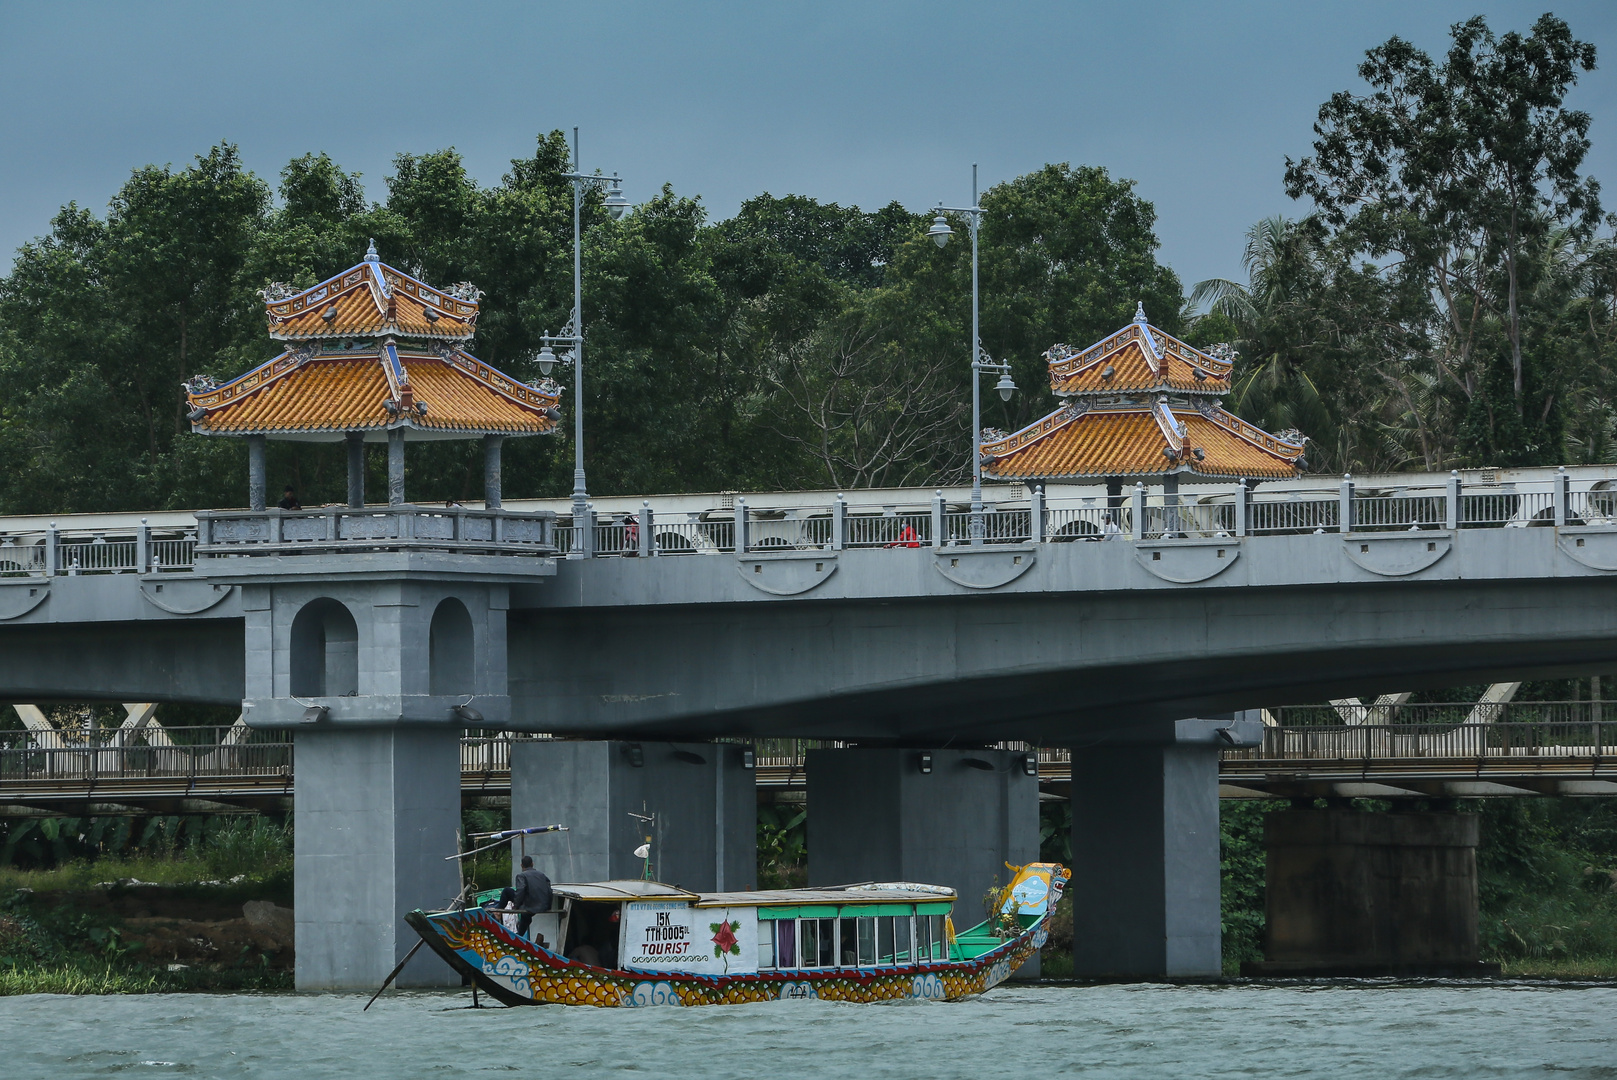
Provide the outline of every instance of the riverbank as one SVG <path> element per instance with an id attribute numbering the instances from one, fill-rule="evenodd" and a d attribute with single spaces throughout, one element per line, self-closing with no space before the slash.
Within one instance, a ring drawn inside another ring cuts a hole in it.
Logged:
<path id="1" fill-rule="evenodd" d="M 157 883 L 129 878 L 54 888 L 18 886 L 18 879 L 59 886 L 75 880 L 83 871 L 71 868 L 34 874 L 8 872 L 0 896 L 0 995 L 39 993 L 90 994 L 221 992 L 292 989 L 294 956 L 290 872 L 218 881 Z"/>

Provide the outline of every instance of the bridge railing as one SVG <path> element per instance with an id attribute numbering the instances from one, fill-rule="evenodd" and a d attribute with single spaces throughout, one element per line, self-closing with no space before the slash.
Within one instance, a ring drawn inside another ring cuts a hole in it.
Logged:
<path id="1" fill-rule="evenodd" d="M 1225 761 L 1257 760 L 1272 761 L 1356 761 L 1427 759 L 1600 758 L 1612 751 L 1617 740 L 1617 722 L 1566 723 L 1468 723 L 1437 731 L 1431 725 L 1377 724 L 1336 727 L 1267 727 L 1261 747 L 1224 752 Z"/>
<path id="2" fill-rule="evenodd" d="M 47 747 L 39 745 L 32 732 L 13 730 L 0 732 L 0 801 L 4 801 L 4 783 L 43 780 L 131 780 L 165 778 L 288 776 L 292 767 L 292 742 L 285 732 L 257 731 L 239 727 L 176 727 L 172 728 L 61 730 Z"/>
<path id="3" fill-rule="evenodd" d="M 501 508 L 428 507 L 408 505 L 358 508 L 330 507 L 292 511 L 273 508 L 263 511 L 198 511 L 196 556 L 224 557 L 368 550 L 426 549 L 474 553 L 547 555 L 555 552 L 555 514 L 550 511 L 512 511 Z"/>
<path id="4" fill-rule="evenodd" d="M 1173 494 L 1136 485 L 1110 497 L 1050 495 L 1034 488 L 1012 503 L 993 495 L 980 512 L 937 493 L 929 500 L 881 506 L 851 504 L 843 498 L 822 506 L 750 506 L 740 496 L 703 511 L 666 511 L 648 499 L 637 512 L 558 518 L 553 512 L 418 506 L 197 512 L 196 528 L 40 530 L 0 534 L 0 577 L 190 571 L 200 558 L 414 548 L 512 555 L 591 557 L 662 556 L 875 548 L 899 549 L 1126 539 L 1136 540 L 1591 525 L 1617 527 L 1617 489 L 1611 480 L 1571 479 L 1564 470 L 1549 481 L 1466 484 L 1454 473 L 1441 485 L 1363 488 L 1349 476 L 1312 490 L 1267 488 L 1260 484 L 1195 484 Z"/>
<path id="5" fill-rule="evenodd" d="M 130 530 L 59 530 L 52 525 L 42 530 L 0 535 L 0 577 L 33 577 L 128 573 L 133 574 L 191 571 L 195 557 L 195 531 L 182 528 L 153 529 L 143 523 Z"/>

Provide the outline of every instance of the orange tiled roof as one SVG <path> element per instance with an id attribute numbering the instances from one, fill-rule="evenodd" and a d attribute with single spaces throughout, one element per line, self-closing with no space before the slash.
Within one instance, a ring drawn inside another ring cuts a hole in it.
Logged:
<path id="1" fill-rule="evenodd" d="M 309 348 L 284 354 L 232 381 L 216 387 L 200 386 L 188 393 L 194 432 L 227 435 L 269 434 L 287 438 L 339 437 L 342 432 L 401 427 L 445 434 L 540 434 L 554 430 L 559 391 L 552 384 L 538 389 L 514 380 L 459 349 L 436 353 L 388 351 L 391 341 L 377 352 L 318 354 Z"/>
<path id="2" fill-rule="evenodd" d="M 473 334 L 479 309 L 474 290 L 462 288 L 455 294 L 434 288 L 379 261 L 373 245 L 363 262 L 309 289 L 296 293 L 267 288 L 265 302 L 271 338 L 287 341 L 372 337 L 390 333 L 400 337 L 452 341 L 469 340 Z"/>
<path id="3" fill-rule="evenodd" d="M 1139 392 L 1173 391 L 1214 395 L 1229 393 L 1232 363 L 1204 353 L 1147 324 L 1142 310 L 1131 324 L 1080 352 L 1058 344 L 1046 353 L 1052 389 L 1059 396 Z"/>
<path id="4" fill-rule="evenodd" d="M 985 478 L 1003 480 L 1057 479 L 1152 475 L 1179 472 L 1190 478 L 1289 478 L 1298 474 L 1297 460 L 1302 456 L 1304 447 L 1280 440 L 1214 406 L 1203 410 L 1160 403 L 1150 406 L 1080 410 L 1062 408 L 1016 434 L 983 445 Z"/>

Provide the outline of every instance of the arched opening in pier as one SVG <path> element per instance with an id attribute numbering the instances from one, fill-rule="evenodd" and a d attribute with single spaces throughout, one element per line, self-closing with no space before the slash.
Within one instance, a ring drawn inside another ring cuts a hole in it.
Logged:
<path id="1" fill-rule="evenodd" d="M 429 646 L 430 692 L 433 696 L 474 694 L 474 632 L 471 618 L 465 605 L 452 596 L 441 601 L 435 610 L 431 621 Z"/>
<path id="2" fill-rule="evenodd" d="M 350 696 L 358 694 L 358 638 L 356 621 L 345 605 L 335 599 L 319 598 L 304 606 L 294 619 L 291 634 L 291 694 L 296 697 L 322 697 Z"/>

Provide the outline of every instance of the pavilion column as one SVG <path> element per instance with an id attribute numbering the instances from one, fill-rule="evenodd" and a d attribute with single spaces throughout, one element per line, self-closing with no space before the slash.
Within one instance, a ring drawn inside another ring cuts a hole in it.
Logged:
<path id="1" fill-rule="evenodd" d="M 365 469 L 364 432 L 347 432 L 346 437 L 348 459 L 347 468 L 347 489 L 348 507 L 361 510 L 365 504 L 365 492 L 364 473 Z"/>
<path id="2" fill-rule="evenodd" d="M 266 507 L 266 436 L 259 434 L 247 436 L 249 460 L 249 509 L 253 511 L 264 511 Z"/>
<path id="3" fill-rule="evenodd" d="M 501 507 L 502 476 L 501 467 L 501 457 L 503 436 L 488 433 L 483 438 L 485 483 L 484 501 L 487 508 L 494 509 Z"/>
<path id="4" fill-rule="evenodd" d="M 391 506 L 402 505 L 405 501 L 404 481 L 405 475 L 405 434 L 403 428 L 393 428 L 388 431 L 388 501 Z"/>
<path id="5" fill-rule="evenodd" d="M 1171 536 L 1179 536 L 1183 531 L 1178 510 L 1179 505 L 1178 478 L 1177 473 L 1166 473 L 1163 478 L 1165 534 Z"/>

